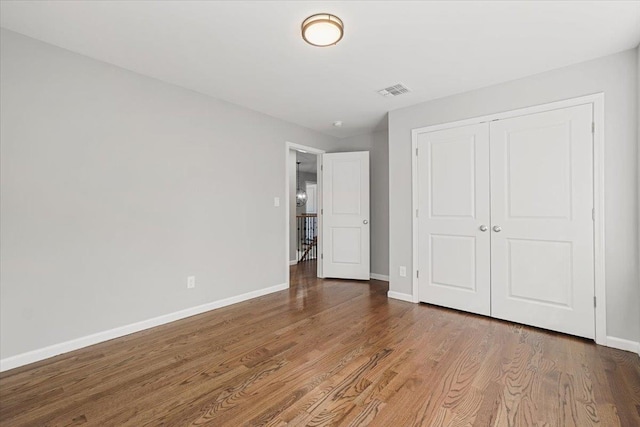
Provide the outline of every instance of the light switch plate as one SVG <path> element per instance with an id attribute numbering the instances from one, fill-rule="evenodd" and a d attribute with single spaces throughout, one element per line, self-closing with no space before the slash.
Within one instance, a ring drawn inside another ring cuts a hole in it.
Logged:
<path id="1" fill-rule="evenodd" d="M 188 289 L 192 289 L 195 288 L 196 284 L 195 283 L 195 276 L 188 276 L 187 279 L 187 287 Z"/>
<path id="2" fill-rule="evenodd" d="M 280 205 L 280 198 L 278 197 L 274 197 L 274 207 L 279 207 Z"/>
<path id="3" fill-rule="evenodd" d="M 400 266 L 399 269 L 399 273 L 400 277 L 406 277 L 407 273 L 406 266 Z"/>

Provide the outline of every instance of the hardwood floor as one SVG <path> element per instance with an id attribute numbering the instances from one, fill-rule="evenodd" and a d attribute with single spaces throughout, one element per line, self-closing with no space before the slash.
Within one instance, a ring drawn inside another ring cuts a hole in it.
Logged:
<path id="1" fill-rule="evenodd" d="M 634 354 L 598 346 L 589 341 L 437 307 L 386 299 L 387 283 L 314 279 L 314 262 L 292 268 L 292 288 L 286 290 L 124 337 L 3 373 L 0 377 L 0 426 L 58 426 L 81 425 L 110 426 L 264 425 L 425 426 L 640 426 L 640 359 Z"/>

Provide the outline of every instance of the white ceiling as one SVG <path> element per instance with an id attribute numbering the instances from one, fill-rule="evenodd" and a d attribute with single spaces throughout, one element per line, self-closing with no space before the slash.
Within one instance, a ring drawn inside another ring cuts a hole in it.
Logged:
<path id="1" fill-rule="evenodd" d="M 2 1 L 0 8 L 1 25 L 6 28 L 124 68 L 225 100 L 338 137 L 350 136 L 385 127 L 387 111 L 568 65 L 635 47 L 640 41 L 640 2 L 550 2 L 425 2 L 383 1 L 297 2 L 109 1 Z M 336 47 L 316 48 L 305 44 L 300 37 L 300 24 L 305 17 L 319 11 L 337 14 L 345 22 L 345 37 Z M 377 90 L 399 82 L 403 83 L 413 91 L 393 100 L 377 95 Z M 331 123 L 342 119 L 344 127 L 335 129 Z"/>

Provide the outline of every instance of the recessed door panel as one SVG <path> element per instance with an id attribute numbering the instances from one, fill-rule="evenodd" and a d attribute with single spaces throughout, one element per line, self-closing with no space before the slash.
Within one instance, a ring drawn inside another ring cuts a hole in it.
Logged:
<path id="1" fill-rule="evenodd" d="M 490 226 L 489 197 L 489 140 L 487 123 L 421 134 L 417 135 L 418 159 L 418 193 L 419 205 L 418 214 L 419 237 L 418 260 L 420 301 L 486 315 L 490 314 L 490 233 L 480 228 Z"/>
<path id="2" fill-rule="evenodd" d="M 475 135 L 465 136 L 433 142 L 429 145 L 431 194 L 430 213 L 432 217 L 448 217 L 475 218 Z"/>
<path id="3" fill-rule="evenodd" d="M 573 271 L 572 260 L 572 242 L 547 241 L 518 239 L 507 239 L 508 259 L 508 297 L 536 303 L 544 303 L 562 307 L 572 308 Z M 534 263 L 530 260 L 538 261 Z"/>
<path id="4" fill-rule="evenodd" d="M 592 112 L 591 104 L 491 122 L 491 200 L 492 226 L 497 228 L 491 231 L 492 316 L 585 337 L 594 338 L 594 267 L 593 240 Z"/>
<path id="5" fill-rule="evenodd" d="M 506 157 L 507 167 L 505 182 L 508 200 L 508 209 L 507 216 L 511 218 L 550 218 L 569 219 L 571 215 L 571 122 L 565 122 L 504 132 L 507 153 Z"/>
<path id="6" fill-rule="evenodd" d="M 331 227 L 331 237 L 330 241 L 331 245 L 331 262 L 338 264 L 359 264 L 361 261 L 362 250 L 361 245 L 361 231 L 360 227 L 351 228 L 349 227 Z"/>
<path id="7" fill-rule="evenodd" d="M 334 215 L 359 215 L 361 210 L 360 202 L 360 198 L 353 195 L 359 195 L 361 191 L 361 162 L 356 159 L 344 159 L 342 160 L 334 160 L 331 166 L 331 186 L 332 190 L 331 194 L 330 213 Z"/>
<path id="8" fill-rule="evenodd" d="M 473 292 L 476 290 L 476 264 L 475 260 L 476 242 L 475 236 L 456 236 L 438 235 L 432 234 L 430 248 L 431 256 L 430 265 L 431 279 L 431 284 L 446 287 L 452 287 L 458 289 L 464 289 Z M 458 258 L 465 260 L 467 261 L 463 263 L 451 263 L 450 260 Z"/>

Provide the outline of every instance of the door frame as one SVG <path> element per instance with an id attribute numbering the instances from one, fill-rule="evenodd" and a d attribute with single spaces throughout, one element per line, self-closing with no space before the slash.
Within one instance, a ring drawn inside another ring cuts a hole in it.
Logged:
<path id="1" fill-rule="evenodd" d="M 593 131 L 593 198 L 595 219 L 594 220 L 594 292 L 597 302 L 595 309 L 595 343 L 606 346 L 606 292 L 605 269 L 605 223 L 604 170 L 604 92 L 594 94 L 482 116 L 446 123 L 412 129 L 412 248 L 413 252 L 412 263 L 412 295 L 414 304 L 419 302 L 418 271 L 419 254 L 418 249 L 419 224 L 416 212 L 418 206 L 417 177 L 418 173 L 417 154 L 417 139 L 420 134 L 458 127 L 527 115 L 586 104 L 592 104 L 593 110 L 593 122 L 595 127 Z"/>
<path id="2" fill-rule="evenodd" d="M 290 288 L 290 276 L 289 272 L 290 266 L 290 187 L 290 179 L 289 156 L 291 150 L 298 151 L 303 151 L 317 155 L 317 174 L 320 175 L 322 171 L 322 156 L 326 151 L 321 149 L 285 141 L 285 210 L 285 265 L 286 285 Z M 321 179 L 317 179 L 317 204 L 316 209 L 318 212 L 318 230 L 317 253 L 322 255 L 322 186 Z M 317 256 L 317 277 L 323 278 L 323 262 L 322 257 Z"/>

